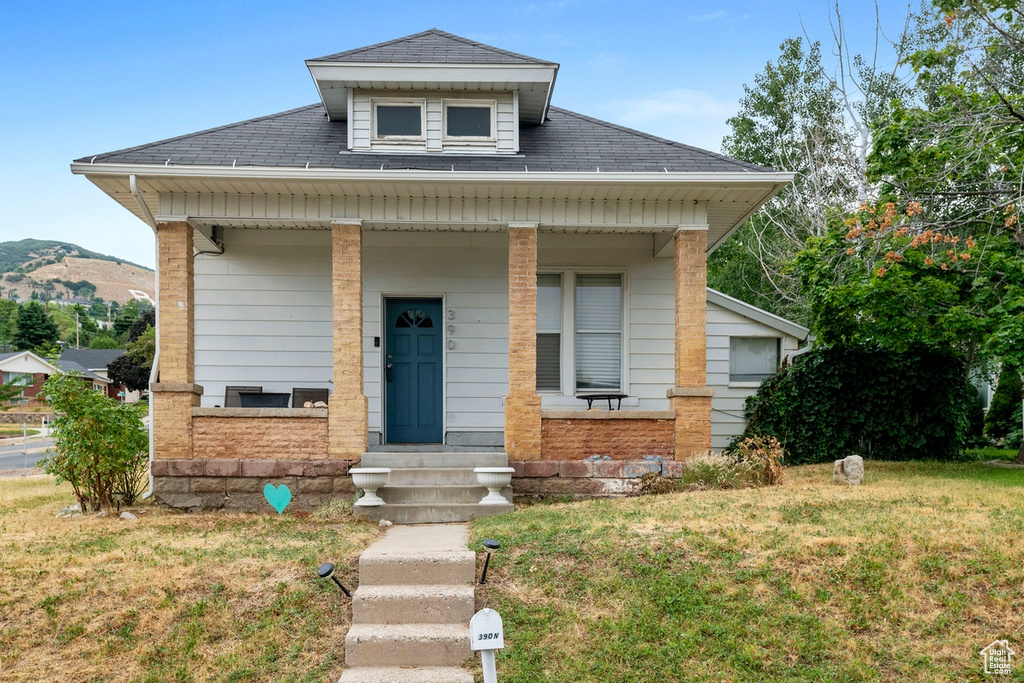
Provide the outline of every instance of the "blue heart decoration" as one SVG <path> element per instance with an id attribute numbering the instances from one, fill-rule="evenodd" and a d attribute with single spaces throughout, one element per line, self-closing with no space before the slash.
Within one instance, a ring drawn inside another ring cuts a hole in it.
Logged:
<path id="1" fill-rule="evenodd" d="M 277 487 L 269 483 L 264 486 L 264 495 L 269 504 L 281 515 L 290 502 L 292 497 L 290 489 L 284 484 Z"/>

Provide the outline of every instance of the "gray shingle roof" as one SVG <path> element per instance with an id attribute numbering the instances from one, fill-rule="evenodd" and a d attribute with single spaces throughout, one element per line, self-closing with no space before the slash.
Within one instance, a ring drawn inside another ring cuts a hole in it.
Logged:
<path id="1" fill-rule="evenodd" d="M 280 113 L 118 151 L 83 157 L 78 162 L 233 166 L 347 169 L 399 169 L 516 172 L 614 172 L 765 172 L 770 170 L 718 154 L 661 138 L 552 106 L 545 124 L 521 124 L 519 155 L 387 154 L 350 153 L 347 149 L 347 127 L 344 121 L 328 121 L 320 103 Z"/>
<path id="2" fill-rule="evenodd" d="M 310 60 L 316 62 L 393 63 L 516 64 L 551 64 L 546 61 L 497 48 L 432 28 L 423 32 Z"/>
<path id="3" fill-rule="evenodd" d="M 65 348 L 60 355 L 60 360 L 75 363 L 87 369 L 105 369 L 112 362 L 126 353 L 125 349 L 87 349 Z"/>

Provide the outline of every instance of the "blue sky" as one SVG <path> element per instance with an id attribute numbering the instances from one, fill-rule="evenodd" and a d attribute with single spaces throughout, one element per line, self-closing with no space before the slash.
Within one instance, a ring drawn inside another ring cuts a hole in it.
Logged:
<path id="1" fill-rule="evenodd" d="M 40 2 L 0 0 L 0 242 L 28 237 L 66 241 L 152 267 L 153 241 L 150 229 L 83 178 L 70 175 L 70 160 L 281 111 L 317 101 L 317 94 L 303 60 L 435 28 L 560 64 L 553 104 L 717 152 L 747 83 L 777 56 L 782 40 L 804 34 L 821 41 L 828 56 L 834 3 L 823 0 L 616 1 L 558 0 L 533 2 L 425 1 L 321 2 L 250 0 L 243 2 Z M 876 8 L 864 0 L 847 0 L 840 9 L 854 50 L 871 51 Z M 893 34 L 901 28 L 907 5 L 880 0 L 882 23 Z"/>

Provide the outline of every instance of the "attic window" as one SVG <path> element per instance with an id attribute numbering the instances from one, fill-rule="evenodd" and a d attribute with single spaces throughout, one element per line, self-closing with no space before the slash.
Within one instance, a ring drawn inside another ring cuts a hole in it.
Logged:
<path id="1" fill-rule="evenodd" d="M 419 99 L 409 101 L 375 101 L 373 109 L 374 117 L 374 131 L 376 139 L 399 140 L 423 140 L 423 102 Z"/>
<path id="2" fill-rule="evenodd" d="M 444 136 L 446 140 L 453 142 L 468 142 L 493 141 L 495 137 L 494 133 L 495 101 L 482 101 L 452 100 L 444 102 Z"/>

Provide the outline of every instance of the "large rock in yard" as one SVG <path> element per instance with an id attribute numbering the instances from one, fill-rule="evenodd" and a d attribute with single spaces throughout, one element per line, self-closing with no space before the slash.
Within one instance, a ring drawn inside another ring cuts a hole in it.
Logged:
<path id="1" fill-rule="evenodd" d="M 862 457 L 857 455 L 853 455 L 841 460 L 835 460 L 833 475 L 833 482 L 838 484 L 859 485 L 862 483 L 864 476 L 864 466 Z"/>

